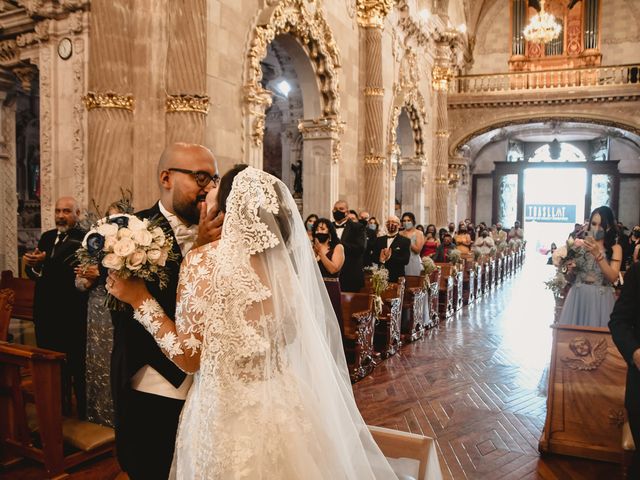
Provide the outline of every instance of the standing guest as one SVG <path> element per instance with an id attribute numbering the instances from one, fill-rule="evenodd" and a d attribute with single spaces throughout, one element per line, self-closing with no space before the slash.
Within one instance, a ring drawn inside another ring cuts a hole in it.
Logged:
<path id="1" fill-rule="evenodd" d="M 54 211 L 56 228 L 43 233 L 34 252 L 25 254 L 23 258 L 28 276 L 35 281 L 34 316 L 36 339 L 38 347 L 66 353 L 66 361 L 62 371 L 63 393 L 63 405 L 66 412 L 70 413 L 72 387 L 75 394 L 78 416 L 83 419 L 86 411 L 85 376 L 86 321 L 87 295 L 75 289 L 75 274 L 74 269 L 77 265 L 75 254 L 82 243 L 85 233 L 78 226 L 80 211 L 77 201 L 71 197 L 62 197 L 57 200 Z"/>
<path id="2" fill-rule="evenodd" d="M 373 257 L 372 257 L 376 239 L 378 235 L 379 231 L 379 225 L 377 219 L 374 217 L 369 217 L 366 227 L 366 235 L 365 252 L 363 262 L 364 267 L 370 267 L 374 262 Z"/>
<path id="3" fill-rule="evenodd" d="M 511 241 L 511 240 L 522 241 L 524 240 L 524 233 L 519 221 L 515 221 L 514 224 L 513 228 L 510 229 L 508 233 L 508 240 Z"/>
<path id="4" fill-rule="evenodd" d="M 470 237 L 472 242 L 474 242 L 476 238 L 476 229 L 473 223 L 470 222 L 467 226 L 467 233 L 468 233 Z"/>
<path id="5" fill-rule="evenodd" d="M 425 233 L 425 229 L 423 225 L 422 224 L 418 224 L 416 227 L 417 230 L 424 234 Z"/>
<path id="6" fill-rule="evenodd" d="M 366 243 L 365 229 L 360 223 L 351 221 L 347 218 L 349 211 L 347 201 L 340 200 L 335 203 L 333 210 L 334 225 L 338 237 L 344 248 L 345 254 L 345 261 L 340 276 L 340 282 L 342 291 L 349 292 L 358 292 L 364 285 L 363 259 L 365 251 L 365 241 Z"/>
<path id="7" fill-rule="evenodd" d="M 349 220 L 353 222 L 357 222 L 359 221 L 358 217 L 358 213 L 354 210 L 349 210 L 348 217 Z"/>
<path id="8" fill-rule="evenodd" d="M 359 217 L 359 221 L 367 223 L 369 220 L 370 219 L 370 215 L 368 211 L 363 210 L 363 211 L 360 212 Z"/>
<path id="9" fill-rule="evenodd" d="M 622 257 L 622 249 L 618 242 L 617 229 L 614 219 L 613 211 L 608 206 L 601 206 L 592 212 L 590 220 L 590 228 L 584 242 L 584 254 L 576 257 L 569 266 L 570 274 L 576 278 L 567 295 L 558 323 L 563 324 L 603 327 L 607 326 L 608 321 L 615 302 L 615 295 L 613 284 L 618 281 Z"/>
<path id="10" fill-rule="evenodd" d="M 445 228 L 440 228 L 438 232 L 439 243 L 442 244 L 444 237 L 444 235 L 448 234 L 448 230 Z M 449 235 L 451 235 L 450 233 Z"/>
<path id="11" fill-rule="evenodd" d="M 575 223 L 574 226 L 574 230 L 569 234 L 569 238 L 573 238 L 574 240 L 580 237 L 580 236 L 583 231 L 584 224 Z"/>
<path id="12" fill-rule="evenodd" d="M 455 224 L 454 222 L 450 222 L 448 225 L 448 230 L 449 234 L 453 237 L 453 236 L 455 232 Z"/>
<path id="13" fill-rule="evenodd" d="M 499 245 L 507 242 L 507 236 L 506 232 L 502 229 L 502 224 L 498 222 L 495 226 L 495 228 L 492 232 L 492 236 L 496 245 Z"/>
<path id="14" fill-rule="evenodd" d="M 409 262 L 411 247 L 411 241 L 407 238 L 399 235 L 400 221 L 396 215 L 389 216 L 386 224 L 387 234 L 377 238 L 373 255 L 376 263 L 389 271 L 389 282 L 397 282 L 399 277 L 405 275 L 405 267 Z"/>
<path id="15" fill-rule="evenodd" d="M 411 241 L 410 250 L 410 255 L 409 262 L 405 268 L 404 275 L 419 276 L 422 272 L 423 269 L 420 254 L 424 245 L 424 234 L 415 227 L 416 223 L 415 216 L 412 212 L 405 212 L 401 217 L 403 229 L 399 234 Z"/>
<path id="16" fill-rule="evenodd" d="M 111 369 L 111 380 L 114 405 L 116 432 L 116 452 L 121 468 L 132 479 L 164 479 L 168 477 L 174 451 L 179 417 L 193 378 L 187 375 L 166 357 L 151 335 L 133 316 L 133 310 L 128 307 L 126 311 L 113 311 L 114 339 Z M 166 267 L 169 279 L 165 287 L 161 288 L 158 282 L 145 282 L 147 290 L 173 321 L 176 307 L 176 294 L 181 260 L 191 248 L 219 239 L 224 215 L 212 208 L 208 213 L 204 201 L 207 193 L 217 188 L 220 182 L 214 157 L 210 150 L 200 145 L 177 143 L 167 147 L 161 156 L 157 170 L 160 198 L 154 206 L 136 215 L 143 219 L 155 219 L 166 234 L 172 236 L 174 260 L 168 261 Z M 113 284 L 113 280 L 107 279 L 107 291 Z M 219 188 L 231 188 L 230 184 Z M 235 169 L 247 168 L 238 165 Z"/>
<path id="17" fill-rule="evenodd" d="M 313 242 L 312 230 L 319 217 L 315 214 L 310 214 L 305 221 L 305 227 L 310 240 Z"/>
<path id="18" fill-rule="evenodd" d="M 454 241 L 458 250 L 464 255 L 469 254 L 472 243 L 471 237 L 468 233 L 467 226 L 465 223 L 461 222 L 458 228 L 458 231 L 454 237 Z"/>
<path id="19" fill-rule="evenodd" d="M 640 251 L 640 226 L 635 226 L 632 232 L 631 239 L 633 247 L 632 259 L 632 263 L 638 262 L 639 255 Z"/>
<path id="20" fill-rule="evenodd" d="M 86 359 L 86 417 L 88 421 L 112 428 L 115 426 L 111 393 L 110 372 L 110 359 L 113 346 L 113 327 L 110 312 L 106 306 L 107 293 L 97 265 L 93 265 L 83 270 L 81 267 L 76 267 L 76 285 L 79 290 L 88 292 Z M 114 215 L 120 213 L 133 213 L 130 203 L 126 201 L 112 203 L 108 208 L 107 215 Z"/>
<path id="21" fill-rule="evenodd" d="M 337 236 L 335 228 L 330 220 L 325 218 L 320 218 L 314 225 L 313 233 L 314 241 L 313 246 L 316 257 L 322 276 L 328 278 L 338 278 L 345 261 L 344 249 Z"/>
<path id="22" fill-rule="evenodd" d="M 422 249 L 421 253 L 421 257 L 433 257 L 439 244 L 435 225 L 431 224 L 427 226 L 425 234 L 425 242 Z"/>
<path id="23" fill-rule="evenodd" d="M 624 283 L 620 296 L 614 306 L 608 325 L 614 342 L 628 366 L 626 383 L 625 402 L 630 429 L 636 446 L 640 445 L 640 264 L 636 263 L 630 267 L 624 278 Z M 633 455 L 632 464 L 626 478 L 635 479 L 640 478 L 640 448 L 636 448 Z"/>
<path id="24" fill-rule="evenodd" d="M 449 261 L 449 252 L 456 248 L 452 241 L 452 237 L 449 233 L 445 233 L 442 238 L 443 239 L 441 245 L 439 245 L 436 251 L 434 262 L 439 263 L 444 263 Z"/>

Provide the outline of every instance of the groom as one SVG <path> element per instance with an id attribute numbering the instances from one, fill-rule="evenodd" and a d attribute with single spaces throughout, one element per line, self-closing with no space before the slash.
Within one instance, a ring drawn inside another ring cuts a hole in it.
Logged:
<path id="1" fill-rule="evenodd" d="M 112 312 L 114 328 L 114 342 L 111 366 L 111 381 L 115 412 L 117 457 L 121 467 L 132 480 L 143 479 L 161 480 L 168 477 L 174 450 L 179 416 L 192 380 L 164 355 L 151 335 L 135 320 L 131 308 Z M 158 220 L 162 229 L 174 238 L 173 251 L 178 260 L 167 262 L 169 284 L 162 290 L 157 282 L 147 282 L 148 289 L 171 319 L 175 315 L 177 287 L 181 260 L 190 249 L 219 239 L 224 215 L 212 211 L 207 214 L 204 199 L 209 190 L 218 188 L 219 178 L 215 158 L 209 149 L 200 145 L 177 143 L 166 148 L 161 157 L 157 169 L 160 192 L 160 199 L 152 208 L 137 213 L 138 217 Z"/>

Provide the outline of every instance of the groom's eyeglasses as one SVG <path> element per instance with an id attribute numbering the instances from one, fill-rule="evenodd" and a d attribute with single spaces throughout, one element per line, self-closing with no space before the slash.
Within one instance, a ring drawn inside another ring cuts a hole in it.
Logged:
<path id="1" fill-rule="evenodd" d="M 190 175 L 194 178 L 198 186 L 202 188 L 206 187 L 210 182 L 213 182 L 213 188 L 217 187 L 220 181 L 220 177 L 216 174 L 212 175 L 205 171 L 194 171 L 185 169 L 177 168 L 168 168 L 167 171 L 173 171 Z"/>

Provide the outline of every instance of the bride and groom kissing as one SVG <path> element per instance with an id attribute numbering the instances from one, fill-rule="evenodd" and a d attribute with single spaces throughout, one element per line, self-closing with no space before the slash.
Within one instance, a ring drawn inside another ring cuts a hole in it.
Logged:
<path id="1" fill-rule="evenodd" d="M 116 422 L 116 442 L 118 462 L 131 479 L 367 479 L 397 478 L 371 436 L 355 404 L 337 322 L 301 218 L 289 190 L 279 179 L 254 168 L 239 164 L 220 178 L 213 154 L 201 145 L 173 144 L 164 151 L 158 164 L 159 200 L 153 207 L 137 214 L 141 218 L 155 218 L 167 234 L 173 234 L 175 261 L 167 263 L 169 281 L 165 287 L 135 278 L 124 279 L 110 273 L 106 290 L 131 308 L 112 312 L 114 331 L 111 376 Z"/>

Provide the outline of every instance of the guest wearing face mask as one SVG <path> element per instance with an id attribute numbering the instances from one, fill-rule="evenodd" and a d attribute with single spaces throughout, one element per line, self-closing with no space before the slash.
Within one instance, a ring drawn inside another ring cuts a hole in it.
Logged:
<path id="1" fill-rule="evenodd" d="M 349 292 L 358 292 L 364 285 L 363 259 L 365 251 L 366 236 L 364 227 L 360 223 L 351 221 L 347 217 L 349 210 L 347 202 L 343 200 L 339 200 L 335 204 L 333 209 L 334 225 L 336 229 L 336 234 L 344 248 L 345 261 L 340 276 L 340 282 L 342 291 Z"/>
<path id="2" fill-rule="evenodd" d="M 481 255 L 489 255 L 493 247 L 495 247 L 495 243 L 493 239 L 489 234 L 489 230 L 485 228 L 480 230 L 478 235 L 475 241 L 473 246 L 473 250 L 478 252 Z"/>
<path id="3" fill-rule="evenodd" d="M 448 231 L 452 237 L 455 233 L 455 224 L 454 222 L 450 222 L 448 225 Z"/>
<path id="4" fill-rule="evenodd" d="M 375 243 L 379 232 L 379 225 L 377 219 L 374 217 L 369 217 L 366 226 L 366 244 L 365 248 L 364 261 L 363 260 L 364 267 L 370 267 L 374 262 L 373 251 L 375 247 Z"/>
<path id="5" fill-rule="evenodd" d="M 389 272 L 389 282 L 397 282 L 398 278 L 404 275 L 405 267 L 409 261 L 411 249 L 411 241 L 407 238 L 399 234 L 400 221 L 397 216 L 392 215 L 388 218 L 386 226 L 388 234 L 377 238 L 373 254 L 374 261 L 380 266 L 386 268 Z"/>
<path id="6" fill-rule="evenodd" d="M 470 248 L 472 244 L 471 238 L 468 233 L 466 224 L 462 221 L 459 225 L 458 231 L 454 237 L 454 241 L 458 250 L 464 255 L 470 254 Z"/>
<path id="7" fill-rule="evenodd" d="M 427 225 L 425 236 L 425 241 L 421 253 L 421 257 L 433 257 L 439 244 L 436 228 L 434 224 Z"/>
<path id="8" fill-rule="evenodd" d="M 314 238 L 313 247 L 317 262 L 323 277 L 330 278 L 338 278 L 345 261 L 344 248 L 337 237 L 336 230 L 331 221 L 325 218 L 319 218 L 314 226 L 312 234 Z"/>
<path id="9" fill-rule="evenodd" d="M 508 237 L 509 242 L 510 240 L 523 241 L 524 239 L 524 233 L 519 221 L 515 221 L 514 224 L 513 228 L 509 230 Z"/>
<path id="10" fill-rule="evenodd" d="M 418 276 L 422 273 L 422 264 L 420 254 L 424 244 L 424 236 L 422 232 L 415 227 L 416 223 L 415 216 L 412 212 L 405 212 L 402 216 L 402 225 L 404 229 L 399 233 L 404 237 L 410 240 L 411 244 L 410 249 L 410 255 L 409 262 L 405 268 L 405 275 Z"/>
<path id="11" fill-rule="evenodd" d="M 318 216 L 315 214 L 310 214 L 305 221 L 305 225 L 309 238 L 313 244 L 313 236 L 312 232 L 315 224 L 318 220 Z"/>
<path id="12" fill-rule="evenodd" d="M 452 237 L 449 233 L 445 233 L 442 238 L 442 244 L 437 248 L 434 260 L 434 262 L 439 263 L 445 263 L 449 261 L 449 252 L 456 248 L 452 241 Z"/>
<path id="13" fill-rule="evenodd" d="M 476 238 L 476 231 L 475 227 L 473 223 L 468 223 L 467 226 L 467 233 L 468 233 L 470 237 L 472 242 L 474 242 Z"/>
<path id="14" fill-rule="evenodd" d="M 496 245 L 503 244 L 501 243 L 506 243 L 507 239 L 507 233 L 502 229 L 502 225 L 501 223 L 497 223 L 495 227 L 495 231 L 492 232 L 492 236 Z"/>

